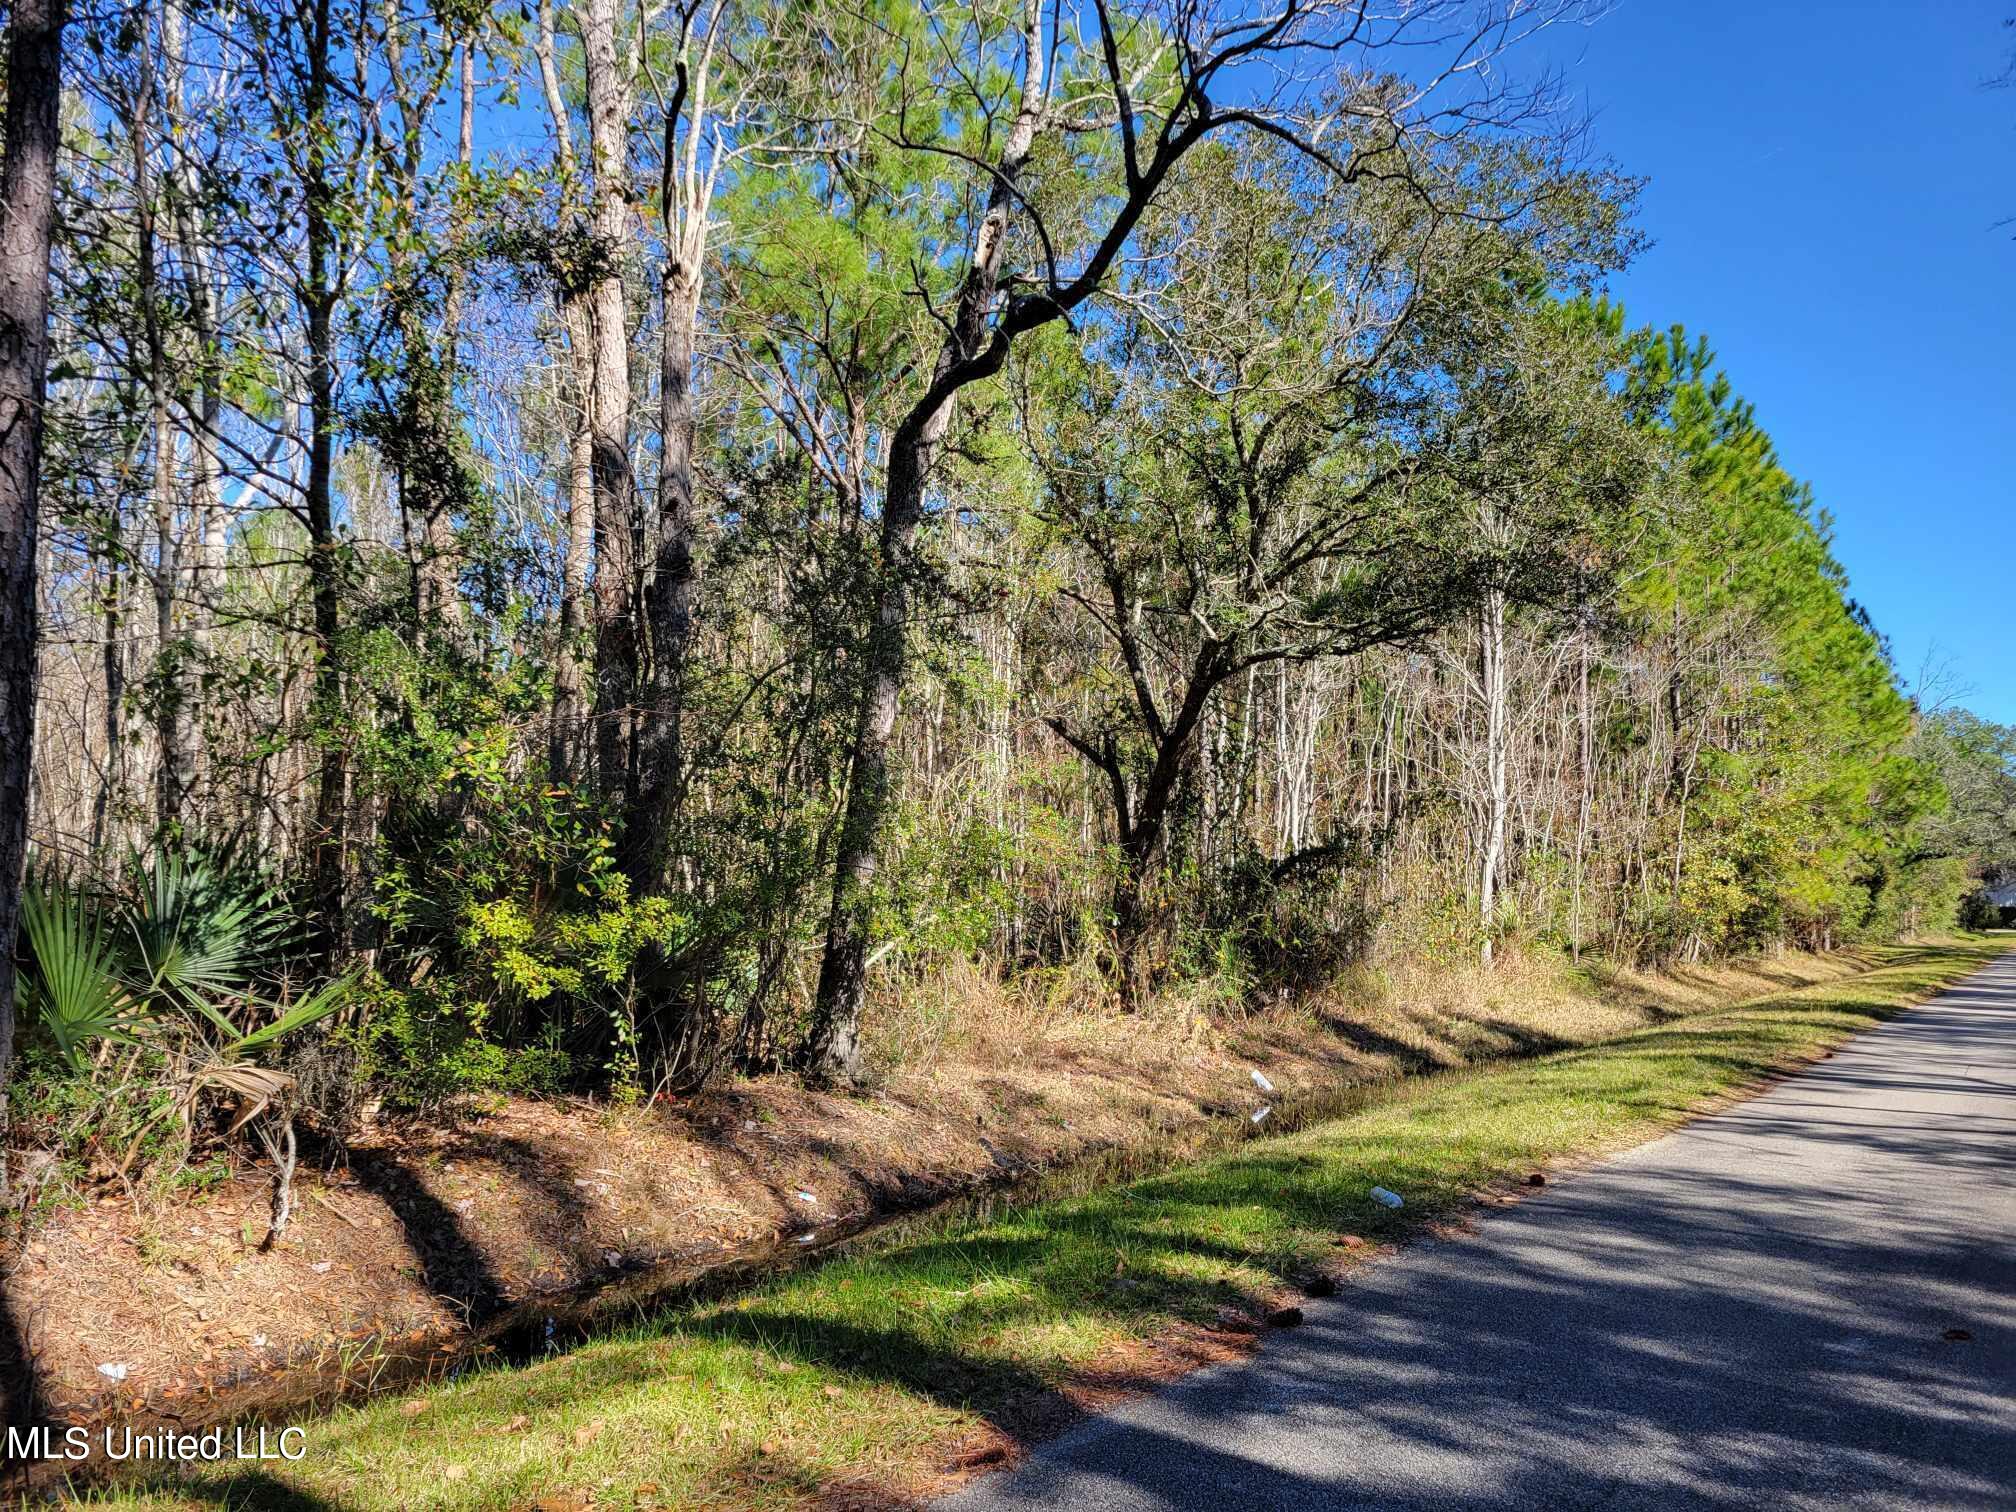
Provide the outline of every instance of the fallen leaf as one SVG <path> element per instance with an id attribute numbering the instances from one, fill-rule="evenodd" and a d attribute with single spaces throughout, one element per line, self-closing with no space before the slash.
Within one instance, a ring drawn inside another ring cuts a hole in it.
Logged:
<path id="1" fill-rule="evenodd" d="M 402 1415 L 409 1417 L 415 1417 L 428 1410 L 431 1404 L 429 1400 L 417 1398 L 406 1401 L 400 1408 Z"/>
<path id="2" fill-rule="evenodd" d="M 596 1420 L 575 1430 L 573 1436 L 574 1445 L 578 1448 L 585 1447 L 596 1439 L 603 1430 L 604 1424 L 601 1420 Z"/>
<path id="3" fill-rule="evenodd" d="M 517 1432 L 522 1431 L 529 1426 L 530 1420 L 526 1414 L 517 1414 L 505 1426 L 504 1432 Z"/>
<path id="4" fill-rule="evenodd" d="M 451 1464 L 443 1468 L 443 1475 L 446 1480 L 453 1481 L 460 1481 L 466 1478 L 468 1474 L 467 1466 L 460 1464 Z"/>
<path id="5" fill-rule="evenodd" d="M 829 1384 L 822 1388 L 824 1395 L 832 1399 L 840 1399 L 846 1394 L 839 1385 Z"/>

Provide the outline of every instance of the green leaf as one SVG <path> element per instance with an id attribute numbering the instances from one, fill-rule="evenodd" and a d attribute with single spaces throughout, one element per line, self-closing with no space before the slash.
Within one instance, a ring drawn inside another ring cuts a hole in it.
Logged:
<path id="1" fill-rule="evenodd" d="M 97 1039 L 133 1044 L 132 1029 L 141 1015 L 139 1007 L 121 979 L 118 953 L 112 944 L 102 914 L 80 895 L 31 887 L 22 898 L 22 921 L 32 958 L 24 983 L 26 995 L 72 1070 L 83 1070 L 82 1046 Z"/>

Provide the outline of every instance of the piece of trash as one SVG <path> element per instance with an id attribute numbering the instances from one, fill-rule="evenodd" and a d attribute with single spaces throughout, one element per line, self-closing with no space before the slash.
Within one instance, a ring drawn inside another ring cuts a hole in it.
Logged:
<path id="1" fill-rule="evenodd" d="M 264 1333 L 253 1334 L 251 1341 L 251 1347 L 261 1349 L 267 1347 L 268 1339 Z"/>
<path id="2" fill-rule="evenodd" d="M 816 1241 L 816 1234 L 811 1232 L 807 1232 L 796 1237 L 795 1242 L 802 1245 L 812 1244 Z"/>
<path id="3" fill-rule="evenodd" d="M 1253 1082 L 1257 1089 L 1264 1093 L 1271 1094 L 1276 1090 L 1273 1084 L 1263 1073 L 1256 1069 L 1252 1069 L 1249 1073 Z"/>
<path id="4" fill-rule="evenodd" d="M 312 1263 L 310 1269 L 317 1274 L 327 1274 L 332 1268 L 332 1262 L 327 1261 Z"/>
<path id="5" fill-rule="evenodd" d="M 612 1250 L 605 1250 L 602 1255 L 603 1263 L 612 1268 L 620 1268 L 623 1262 L 623 1257 L 619 1252 Z"/>
<path id="6" fill-rule="evenodd" d="M 1250 1115 L 1250 1121 L 1256 1125 L 1264 1121 L 1272 1112 L 1271 1105 L 1263 1106 Z"/>
<path id="7" fill-rule="evenodd" d="M 812 1192 L 805 1190 L 801 1190 L 796 1194 L 798 1199 L 809 1204 L 817 1204 L 818 1199 Z"/>
<path id="8" fill-rule="evenodd" d="M 1370 1193 L 1373 1199 L 1390 1208 L 1397 1209 L 1401 1208 L 1404 1204 L 1403 1198 L 1398 1194 L 1382 1186 L 1375 1186 Z"/>
<path id="9" fill-rule="evenodd" d="M 466 1215 L 473 1210 L 474 1202 L 473 1198 L 464 1198 L 454 1204 L 455 1210 L 459 1213 Z"/>
<path id="10" fill-rule="evenodd" d="M 122 1382 L 127 1378 L 129 1367 L 124 1363 L 116 1362 L 100 1363 L 97 1367 L 99 1373 L 114 1382 Z"/>
<path id="11" fill-rule="evenodd" d="M 1301 1307 L 1288 1306 L 1276 1310 L 1268 1314 L 1265 1320 L 1269 1327 L 1284 1328 L 1300 1325 L 1305 1319 Z"/>

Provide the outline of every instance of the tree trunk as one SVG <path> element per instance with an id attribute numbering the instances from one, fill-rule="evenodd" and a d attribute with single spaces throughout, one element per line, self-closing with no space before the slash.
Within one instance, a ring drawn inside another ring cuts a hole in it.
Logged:
<path id="1" fill-rule="evenodd" d="M 156 827 L 165 833 L 180 830 L 184 820 L 184 806 L 195 785 L 193 708 L 189 679 L 190 648 L 183 641 L 177 611 L 184 596 L 183 532 L 177 521 L 177 457 L 179 441 L 174 419 L 174 391 L 164 328 L 158 257 L 157 210 L 152 159 L 154 85 L 151 49 L 144 48 L 128 123 L 136 200 L 136 283 L 146 343 L 153 460 L 152 498 L 156 540 L 154 591 L 156 611 L 155 700 L 158 749 Z"/>
<path id="2" fill-rule="evenodd" d="M 638 793 L 625 838 L 628 874 L 638 895 L 664 891 L 672 885 L 670 844 L 680 802 L 684 684 L 695 584 L 693 450 L 695 427 L 691 387 L 694 338 L 700 290 L 700 269 L 677 256 L 666 265 L 661 343 L 661 447 L 656 552 L 646 614 L 650 643 L 650 679 L 637 737 Z"/>
<path id="3" fill-rule="evenodd" d="M 1004 144 L 987 203 L 977 227 L 954 318 L 934 363 L 931 385 L 894 431 L 889 443 L 875 609 L 865 650 L 866 685 L 854 742 L 851 777 L 836 857 L 834 889 L 813 1017 L 799 1060 L 810 1079 L 833 1084 L 858 1084 L 863 1072 L 860 1041 L 872 887 L 879 863 L 878 844 L 891 796 L 890 752 L 907 666 L 907 623 L 911 585 L 919 573 L 915 537 L 923 516 L 929 479 L 954 416 L 959 388 L 983 375 L 957 376 L 981 351 L 986 317 L 996 295 L 1018 183 L 1042 120 L 1044 96 L 1041 10 L 1029 0 L 1024 14 L 1024 81 L 1017 115 Z"/>
<path id="4" fill-rule="evenodd" d="M 594 178 L 591 230 L 601 267 L 588 293 L 594 360 L 590 399 L 591 457 L 595 504 L 595 718 L 601 787 L 606 796 L 627 801 L 635 789 L 629 732 L 639 668 L 635 570 L 635 496 L 628 447 L 630 396 L 627 312 L 621 267 L 626 240 L 630 88 L 618 65 L 615 47 L 618 8 L 614 0 L 588 0 L 578 13 L 582 33 L 591 158 Z"/>
<path id="5" fill-rule="evenodd" d="M 14 0 L 9 18 L 4 152 L 0 152 L 0 1198 L 5 1198 L 6 1079 L 11 1068 L 15 1028 L 15 945 L 26 852 L 38 627 L 36 566 L 48 341 L 49 276 L 59 115 L 64 0 Z"/>
<path id="6" fill-rule="evenodd" d="M 105 747 L 105 763 L 93 808 L 90 845 L 95 854 L 113 843 L 114 827 L 124 798 L 125 764 L 123 720 L 125 689 L 124 618 L 125 614 L 124 521 L 116 500 L 105 529 L 104 546 L 93 550 L 94 571 L 104 576 L 99 605 L 103 619 L 101 662 L 105 691 L 102 730 Z"/>
<path id="7" fill-rule="evenodd" d="M 349 948 L 345 917 L 348 762 L 342 727 L 343 691 L 337 644 L 340 627 L 340 549 L 333 522 L 333 446 L 336 423 L 334 331 L 334 193 L 328 175 L 326 133 L 331 81 L 331 0 L 311 0 L 308 31 L 309 79 L 304 101 L 308 138 L 304 192 L 307 268 L 301 296 L 307 324 L 310 432 L 305 507 L 309 537 L 309 562 L 315 654 L 312 700 L 322 748 L 317 777 L 313 840 L 313 896 L 328 965 L 335 969 Z"/>
<path id="8" fill-rule="evenodd" d="M 589 572 L 594 550 L 595 505 L 592 426 L 590 412 L 593 365 L 588 316 L 580 296 L 567 293 L 559 306 L 568 345 L 568 363 L 572 376 L 568 438 L 567 534 L 563 549 L 559 614 L 559 645 L 555 670 L 555 708 L 549 763 L 556 780 L 573 782 L 579 775 L 586 757 L 583 649 L 586 643 Z"/>
<path id="9" fill-rule="evenodd" d="M 1493 963 L 1500 877 L 1505 849 L 1508 806 L 1508 730 L 1505 658 L 1505 593 L 1494 585 L 1486 589 L 1480 615 L 1481 675 L 1486 717 L 1486 811 L 1480 877 L 1481 960 L 1487 967 Z"/>
<path id="10" fill-rule="evenodd" d="M 586 758 L 583 648 L 586 642 L 587 602 L 595 533 L 595 494 L 593 460 L 593 422 L 594 358 L 591 316 L 585 292 L 564 278 L 556 301 L 569 378 L 567 533 L 563 548 L 558 650 L 555 668 L 555 703 L 549 747 L 549 769 L 557 782 L 577 781 Z M 570 119 L 559 78 L 554 0 L 540 0 L 534 49 L 564 184 L 570 194 L 576 186 L 577 166 Z"/>
<path id="11" fill-rule="evenodd" d="M 1578 637 L 1579 651 L 1577 710 L 1579 737 L 1578 806 L 1571 903 L 1571 951 L 1573 959 L 1579 962 L 1582 945 L 1582 909 L 1591 821 L 1594 778 L 1592 768 L 1593 742 L 1589 687 L 1590 634 L 1585 606 Z"/>
<path id="12" fill-rule="evenodd" d="M 168 402 L 166 379 L 153 356 L 151 424 L 154 459 L 152 493 L 156 542 L 154 582 L 156 645 L 157 827 L 164 832 L 178 831 L 183 821 L 183 802 L 193 784 L 188 713 L 184 696 L 182 662 L 186 654 L 175 619 L 182 577 L 175 499 L 177 435 Z"/>
<path id="13" fill-rule="evenodd" d="M 222 400 L 219 366 L 221 357 L 201 189 L 190 154 L 178 147 L 171 155 L 170 198 L 189 321 L 197 346 L 195 399 L 183 401 L 192 422 L 189 484 L 188 539 L 194 550 L 184 580 L 188 593 L 183 608 L 186 661 L 181 691 L 189 713 L 190 782 L 185 799 L 198 791 L 207 767 L 205 732 L 196 714 L 202 702 L 201 676 L 210 654 L 225 559 L 227 525 L 220 492 L 222 469 L 218 455 Z M 184 73 L 186 18 L 181 4 L 167 0 L 161 17 L 165 126 L 168 142 L 179 145 L 187 127 Z"/>

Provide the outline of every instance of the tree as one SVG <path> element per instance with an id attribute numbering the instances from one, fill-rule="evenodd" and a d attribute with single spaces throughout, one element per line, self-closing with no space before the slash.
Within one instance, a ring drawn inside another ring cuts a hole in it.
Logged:
<path id="1" fill-rule="evenodd" d="M 630 144 L 634 103 L 632 71 L 618 54 L 619 0 L 584 0 L 575 13 L 581 34 L 592 185 L 587 222 L 590 268 L 585 301 L 592 362 L 586 396 L 594 506 L 595 569 L 593 587 L 595 741 L 601 789 L 609 798 L 626 800 L 634 793 L 635 777 L 630 729 L 640 663 L 636 570 L 637 502 L 630 448 L 630 332 L 623 273 L 630 236 Z"/>
<path id="2" fill-rule="evenodd" d="M 6 1081 L 13 1058 L 15 1026 L 15 947 L 25 863 L 35 708 L 38 617 L 36 566 L 43 461 L 51 255 L 66 5 L 63 0 L 17 0 L 9 15 L 4 146 L 0 146 L 0 1135 L 6 1128 Z M 4 1155 L 0 1155 L 0 1194 L 5 1188 Z"/>
<path id="3" fill-rule="evenodd" d="M 1096 3 L 1068 48 L 1036 0 L 1026 0 L 1019 15 L 997 29 L 976 12 L 969 42 L 979 66 L 960 66 L 927 95 L 935 120 L 944 88 L 959 93 L 969 79 L 1013 80 L 1013 97 L 973 101 L 986 126 L 976 147 L 912 127 L 907 107 L 897 122 L 898 139 L 909 150 L 932 152 L 975 173 L 979 187 L 954 290 L 938 305 L 944 333 L 924 388 L 890 432 L 880 504 L 881 573 L 866 651 L 866 679 L 815 1009 L 801 1059 L 813 1079 L 844 1084 L 861 1076 L 860 1031 L 878 845 L 891 798 L 891 747 L 906 675 L 906 628 L 921 575 L 916 538 L 962 392 L 999 374 L 1018 338 L 1071 315 L 1101 291 L 1142 219 L 1186 156 L 1213 133 L 1245 127 L 1288 143 L 1346 183 L 1404 171 L 1403 143 L 1416 134 L 1458 137 L 1530 121 L 1540 109 L 1536 96 L 1507 88 L 1485 65 L 1508 45 L 1564 13 L 1562 7 L 1427 5 L 1384 17 L 1359 4 L 1296 0 L 1260 14 L 1205 5 L 1168 17 Z M 1394 76 L 1383 60 L 1405 46 L 1439 40 L 1444 54 L 1413 83 Z M 1408 181 L 1446 215 L 1476 212 L 1478 185 Z M 1253 79 L 1288 78 L 1320 59 L 1335 69 L 1332 92 L 1321 96 L 1289 84 L 1271 95 Z M 1072 235 L 1044 209 L 1047 194 L 1086 213 Z M 1483 80 L 1467 98 L 1444 98 L 1444 90 Z M 1057 154 L 1033 174 L 1040 152 Z"/>
<path id="4" fill-rule="evenodd" d="M 735 54 L 722 32 L 734 23 L 723 0 L 712 0 L 677 11 L 671 92 L 660 99 L 663 127 L 658 208 L 666 251 L 661 275 L 659 458 L 655 543 L 644 607 L 649 672 L 639 710 L 636 761 L 637 788 L 625 833 L 627 872 L 639 892 L 664 892 L 674 883 L 671 847 L 685 780 L 682 724 L 698 573 L 695 486 L 695 345 L 709 240 L 719 228 L 713 218 L 722 172 L 755 144 L 735 139 L 743 108 L 721 66 Z"/>
<path id="5" fill-rule="evenodd" d="M 1530 269 L 1476 286 L 1470 299 L 1454 301 L 1425 338 L 1435 369 L 1448 378 L 1422 437 L 1440 479 L 1462 498 L 1478 553 L 1474 671 L 1453 657 L 1450 662 L 1474 697 L 1483 724 L 1477 846 L 1477 902 L 1482 961 L 1492 964 L 1513 806 L 1508 616 L 1514 606 L 1556 614 L 1586 610 L 1587 582 L 1619 548 L 1645 479 L 1645 451 L 1611 389 L 1625 363 L 1621 311 L 1582 300 L 1562 304 L 1547 297 L 1540 275 Z"/>

